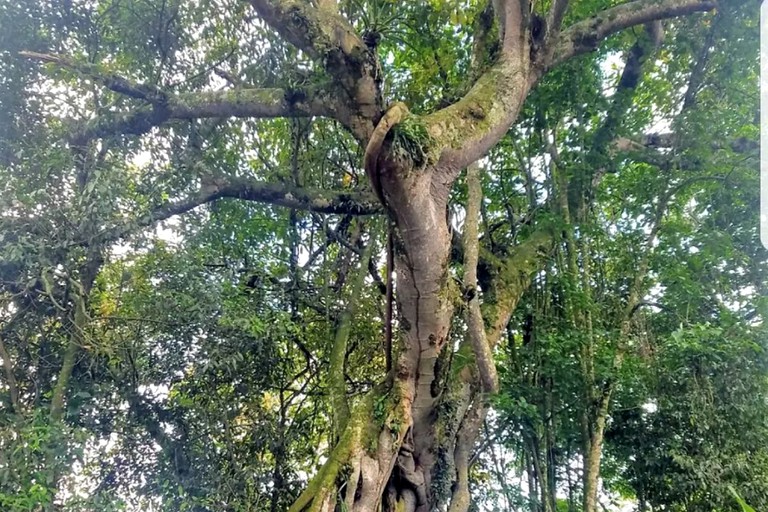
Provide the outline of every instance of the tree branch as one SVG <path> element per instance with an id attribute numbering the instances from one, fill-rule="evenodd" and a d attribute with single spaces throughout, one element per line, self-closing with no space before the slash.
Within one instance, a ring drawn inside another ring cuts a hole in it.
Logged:
<path id="1" fill-rule="evenodd" d="M 701 159 L 694 156 L 685 156 L 681 158 L 679 154 L 672 152 L 662 152 L 657 150 L 662 149 L 670 150 L 679 146 L 681 138 L 675 133 L 660 133 L 658 134 L 646 134 L 636 139 L 621 137 L 613 141 L 610 151 L 615 152 L 626 152 L 636 161 L 645 163 L 658 167 L 663 170 L 669 170 L 673 165 L 682 170 L 691 170 L 700 167 Z M 729 150 L 736 154 L 741 154 L 749 158 L 752 154 L 756 157 L 760 148 L 757 141 L 743 137 L 726 141 L 715 141 L 710 146 L 713 151 Z"/>
<path id="2" fill-rule="evenodd" d="M 339 63 L 353 56 L 357 52 L 368 49 L 349 23 L 331 9 L 316 9 L 308 1 L 290 0 L 251 0 L 250 4 L 260 17 L 286 40 L 311 56 L 318 59 L 331 58 Z"/>
<path id="3" fill-rule="evenodd" d="M 75 70 L 80 74 L 98 82 L 114 92 L 151 103 L 130 112 L 97 117 L 79 128 L 70 138 L 71 142 L 80 145 L 90 140 L 117 134 L 140 135 L 148 132 L 153 128 L 171 120 L 238 117 L 243 118 L 265 118 L 318 116 L 333 117 L 346 124 L 350 122 L 344 115 L 344 109 L 336 108 L 336 96 L 323 88 L 294 89 L 290 90 L 278 88 L 240 88 L 218 91 L 205 91 L 176 94 L 170 94 L 153 85 L 141 84 L 114 74 L 106 74 L 95 65 L 79 64 L 65 57 L 33 52 L 20 52 L 21 56 Z"/>
<path id="4" fill-rule="evenodd" d="M 350 295 L 353 299 L 348 304 L 339 317 L 335 331 L 328 372 L 329 389 L 333 410 L 334 426 L 338 432 L 343 432 L 347 425 L 350 413 L 345 380 L 345 374 L 347 347 L 358 302 L 356 298 L 360 295 L 365 279 L 368 273 L 368 264 L 371 259 L 374 244 L 368 243 L 361 256 L 359 268 L 350 282 Z"/>
<path id="5" fill-rule="evenodd" d="M 451 182 L 463 168 L 481 157 L 502 138 L 511 124 L 515 121 L 529 90 L 547 70 L 574 56 L 595 49 L 600 41 L 628 27 L 653 21 L 713 9 L 716 5 L 715 0 L 635 0 L 603 11 L 568 28 L 531 60 L 531 47 L 529 39 L 521 37 L 519 43 L 506 46 L 497 62 L 484 73 L 465 96 L 455 104 L 424 117 L 423 121 L 440 156 L 439 166 L 445 170 L 438 180 Z M 510 34 L 505 32 L 505 42 L 510 42 Z"/>
<path id="6" fill-rule="evenodd" d="M 331 117 L 332 112 L 331 99 L 322 90 L 312 91 L 287 91 L 277 88 L 250 88 L 219 91 L 208 91 L 167 96 L 165 104 L 141 107 L 131 112 L 116 114 L 112 116 L 101 116 L 84 124 L 70 136 L 70 141 L 79 145 L 94 139 L 117 135 L 141 135 L 147 133 L 153 128 L 174 120 L 184 120 L 208 118 L 267 118 L 324 116 Z"/>
<path id="7" fill-rule="evenodd" d="M 11 405 L 15 413 L 19 414 L 21 412 L 19 400 L 19 388 L 14 373 L 13 362 L 4 342 L 3 337 L 4 332 L 0 332 L 0 361 L 2 364 L 7 385 L 8 385 Z"/>
<path id="8" fill-rule="evenodd" d="M 724 18 L 721 10 L 716 16 L 706 36 L 703 44 L 699 51 L 689 78 L 688 83 L 683 101 L 682 112 L 689 110 L 695 104 L 697 95 L 705 76 L 705 71 L 710 59 L 711 53 L 710 51 L 714 44 L 716 36 L 720 29 L 721 22 Z"/>
<path id="9" fill-rule="evenodd" d="M 603 11 L 587 19 L 573 25 L 563 32 L 557 42 L 552 60 L 545 68 L 550 68 L 574 56 L 594 50 L 602 40 L 629 27 L 658 20 L 712 10 L 717 6 L 717 2 L 713 0 L 634 0 Z"/>
<path id="10" fill-rule="evenodd" d="M 161 125 L 169 120 L 169 114 L 166 109 L 160 109 L 149 107 L 144 107 L 131 112 L 116 114 L 112 117 L 101 116 L 80 125 L 74 129 L 68 140 L 75 146 L 82 146 L 91 140 L 118 135 L 142 135 L 149 132 L 153 128 Z"/>
<path id="11" fill-rule="evenodd" d="M 299 117 L 316 115 L 329 116 L 331 112 L 327 102 L 317 96 L 323 92 L 320 90 L 288 91 L 278 88 L 243 88 L 227 90 L 182 94 L 169 98 L 168 108 L 172 119 L 185 119 L 231 117 L 253 117 L 258 118 Z"/>
<path id="12" fill-rule="evenodd" d="M 165 104 L 141 108 L 129 113 L 118 114 L 114 117 L 101 116 L 85 124 L 69 138 L 72 142 L 81 144 L 90 140 L 117 134 L 140 135 L 148 132 L 153 128 L 172 120 L 184 120 L 208 118 L 269 118 L 323 116 L 332 117 L 333 109 L 332 105 L 333 101 L 323 90 L 289 91 L 278 88 L 246 88 L 218 91 L 207 91 L 166 96 Z"/>
<path id="13" fill-rule="evenodd" d="M 530 285 L 532 278 L 542 267 L 555 243 L 556 235 L 553 229 L 548 226 L 540 226 L 525 240 L 513 248 L 508 255 L 501 259 L 487 251 L 483 255 L 483 260 L 493 267 L 495 276 L 485 293 L 487 307 L 483 311 L 486 325 L 488 325 L 487 336 L 490 346 L 495 346 L 504 332 L 511 316 L 524 292 Z"/>
<path id="14" fill-rule="evenodd" d="M 459 101 L 443 109 L 424 117 L 423 121 L 432 140 L 439 149 L 440 155 L 439 167 L 446 169 L 449 174 L 445 180 L 451 181 L 467 166 L 481 157 L 502 138 L 516 118 L 531 85 L 529 78 L 527 64 L 523 57 L 529 46 L 520 44 L 521 48 L 504 54 L 497 62 L 481 75 L 467 94 Z"/>
<path id="15" fill-rule="evenodd" d="M 478 264 L 479 246 L 478 224 L 482 194 L 479 165 L 475 163 L 468 167 L 466 176 L 468 191 L 466 218 L 464 226 L 464 247 L 465 251 L 464 272 L 464 293 L 467 298 L 467 335 L 474 353 L 480 381 L 483 391 L 487 393 L 496 393 L 498 389 L 498 377 L 493 359 L 492 351 L 487 340 L 478 294 L 477 268 Z"/>
<path id="16" fill-rule="evenodd" d="M 525 32 L 524 27 L 524 23 L 527 18 L 527 13 L 523 13 L 525 3 L 525 9 L 528 9 L 527 2 L 521 2 L 521 0 L 494 0 L 493 3 L 499 23 L 499 33 L 501 40 L 503 52 L 518 47 L 522 44 L 522 37 Z"/>
<path id="17" fill-rule="evenodd" d="M 96 64 L 77 63 L 72 60 L 62 56 L 28 51 L 20 51 L 19 55 L 26 58 L 46 63 L 51 63 L 64 68 L 70 69 L 78 74 L 91 79 L 113 91 L 137 99 L 141 99 L 153 103 L 163 103 L 165 99 L 165 93 L 155 85 L 140 84 L 115 74 L 107 73 Z"/>
<path id="18" fill-rule="evenodd" d="M 593 149 L 592 152 L 603 152 L 616 135 L 617 131 L 633 102 L 636 90 L 642 78 L 644 65 L 660 45 L 663 39 L 663 29 L 660 22 L 654 22 L 646 25 L 646 32 L 648 39 L 640 37 L 629 51 L 612 103 L 605 120 L 598 130 L 594 138 L 597 149 Z"/>
<path id="19" fill-rule="evenodd" d="M 569 4 L 569 0 L 554 0 L 550 8 L 547 18 L 546 28 L 547 32 L 546 40 L 545 44 L 549 44 L 550 41 L 556 40 L 560 33 L 564 17 L 567 11 Z"/>
<path id="20" fill-rule="evenodd" d="M 615 93 L 605 119 L 594 135 L 592 146 L 587 155 L 587 161 L 594 170 L 590 176 L 581 177 L 575 180 L 574 184 L 583 188 L 579 193 L 580 197 L 584 197 L 584 193 L 588 190 L 594 190 L 612 165 L 613 158 L 606 158 L 610 153 L 612 143 L 616 138 L 626 115 L 633 103 L 637 88 L 641 81 L 645 64 L 660 46 L 664 37 L 663 27 L 660 20 L 646 24 L 645 29 L 645 37 L 640 37 L 630 49 Z"/>
<path id="21" fill-rule="evenodd" d="M 645 134 L 638 140 L 632 140 L 625 138 L 618 139 L 616 142 L 617 149 L 630 149 L 633 147 L 658 148 L 673 148 L 681 143 L 679 135 L 673 132 L 665 132 L 661 133 Z M 711 147 L 714 150 L 718 150 L 728 148 L 735 153 L 741 154 L 759 150 L 759 142 L 743 137 L 739 137 L 728 141 L 717 140 L 712 142 Z"/>
<path id="22" fill-rule="evenodd" d="M 473 23 L 473 37 L 470 70 L 470 80 L 473 81 L 478 78 L 489 64 L 489 60 L 493 41 L 491 35 L 491 31 L 493 27 L 494 13 L 491 0 L 489 0 L 483 10 L 478 13 Z"/>
<path id="23" fill-rule="evenodd" d="M 349 117 L 346 121 L 337 117 L 361 141 L 366 140 L 382 113 L 383 102 L 377 82 L 380 71 L 375 53 L 371 51 L 352 26 L 332 6 L 333 0 L 320 0 L 320 8 L 316 8 L 305 0 L 250 0 L 250 4 L 262 19 L 287 41 L 305 52 L 319 62 L 334 79 L 335 87 L 333 94 L 342 98 L 339 103 L 345 106 L 339 110 L 339 115 Z"/>
<path id="24" fill-rule="evenodd" d="M 14 313 L 11 317 L 0 330 L 0 361 L 2 365 L 9 391 L 11 405 L 15 413 L 19 414 L 23 413 L 20 397 L 18 381 L 15 376 L 13 361 L 4 341 L 14 328 L 19 321 L 23 318 L 26 313 L 27 309 L 20 309 Z"/>
<path id="25" fill-rule="evenodd" d="M 375 197 L 358 193 L 298 187 L 262 182 L 240 178 L 235 178 L 225 183 L 218 183 L 200 190 L 198 194 L 179 201 L 165 204 L 157 207 L 147 214 L 127 224 L 118 226 L 103 232 L 97 236 L 97 241 L 102 242 L 120 239 L 140 228 L 147 227 L 155 223 L 187 212 L 197 207 L 221 198 L 231 198 L 330 214 L 371 215 L 383 213 L 382 207 L 377 201 Z"/>
<path id="26" fill-rule="evenodd" d="M 487 406 L 480 400 L 474 400 L 471 406 L 462 419 L 457 433 L 454 452 L 454 458 L 456 470 L 456 481 L 453 487 L 450 504 L 448 512 L 466 512 L 470 509 L 471 503 L 469 470 L 471 465 L 472 448 L 477 440 L 479 432 L 487 413 Z"/>

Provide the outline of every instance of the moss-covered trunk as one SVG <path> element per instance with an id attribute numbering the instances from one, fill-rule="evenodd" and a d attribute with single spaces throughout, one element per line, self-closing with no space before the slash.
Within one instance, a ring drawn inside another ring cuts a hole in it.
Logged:
<path id="1" fill-rule="evenodd" d="M 344 502 L 347 510 L 356 512 L 380 510 L 428 511 L 434 498 L 431 485 L 439 440 L 435 433 L 439 354 L 446 347 L 454 308 L 448 271 L 450 251 L 450 235 L 446 218 L 447 194 L 434 195 L 427 172 L 398 170 L 402 175 L 388 190 L 396 225 L 394 236 L 398 321 L 393 372 L 387 382 L 374 390 L 351 411 L 349 420 L 329 460 L 291 510 L 333 510 L 337 503 Z"/>

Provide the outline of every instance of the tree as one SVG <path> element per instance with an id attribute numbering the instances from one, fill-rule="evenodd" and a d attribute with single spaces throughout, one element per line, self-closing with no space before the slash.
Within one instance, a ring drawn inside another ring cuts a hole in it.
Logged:
<path id="1" fill-rule="evenodd" d="M 695 14 L 694 33 L 716 5 L 711 0 L 637 0 L 617 4 L 599 1 L 574 5 L 558 0 L 545 4 L 519 1 L 418 3 L 252 0 L 248 6 L 238 2 L 148 3 L 144 10 L 130 2 L 68 3 L 57 16 L 20 7 L 3 14 L 30 32 L 35 23 L 68 29 L 13 48 L 26 59 L 48 64 L 49 73 L 67 78 L 68 88 L 9 94 L 16 129 L 4 157 L 19 179 L 12 184 L 15 197 L 29 200 L 7 205 L 3 231 L 10 248 L 3 260 L 8 332 L 13 324 L 15 367 L 9 350 L 3 356 L 11 406 L 24 417 L 19 397 L 33 392 L 15 383 L 21 357 L 37 364 L 41 347 L 28 348 L 21 324 L 44 317 L 56 359 L 56 375 L 39 379 L 50 394 L 48 421 L 58 426 L 76 395 L 75 384 L 87 382 L 77 358 L 109 329 L 92 320 L 94 309 L 118 289 L 121 277 L 97 282 L 113 242 L 134 237 L 142 229 L 210 202 L 211 223 L 231 213 L 221 199 L 234 198 L 288 208 L 287 219 L 260 227 L 268 233 L 248 234 L 256 244 L 288 243 L 288 263 L 271 285 L 285 288 L 284 296 L 251 298 L 268 316 L 285 305 L 291 314 L 281 325 L 313 326 L 309 305 L 296 299 L 299 283 L 321 279 L 318 271 L 302 280 L 299 258 L 312 260 L 315 241 L 302 238 L 316 232 L 340 247 L 336 263 L 324 257 L 321 268 L 336 272 L 335 292 L 353 297 L 341 306 L 324 296 L 326 311 L 333 319 L 333 344 L 308 348 L 302 333 L 265 334 L 264 339 L 294 338 L 295 349 L 276 365 L 288 374 L 306 358 L 305 385 L 325 384 L 334 415 L 327 458 L 290 510 L 332 510 L 340 503 L 349 510 L 469 510 L 469 470 L 472 449 L 498 383 L 492 354 L 533 277 L 558 245 L 568 245 L 594 198 L 590 189 L 597 167 L 553 185 L 558 194 L 540 199 L 535 189 L 535 167 L 528 166 L 523 200 L 524 224 L 513 220 L 494 236 L 484 218 L 485 236 L 479 237 L 479 219 L 486 209 L 480 182 L 494 170 L 473 165 L 494 150 L 517 120 L 530 93 L 553 72 L 627 29 L 672 18 Z M 363 316 L 374 322 L 376 312 L 354 310 L 366 290 L 366 275 L 381 282 L 371 255 L 378 233 L 373 214 L 388 217 L 393 256 L 397 309 L 391 364 L 371 358 L 366 372 L 350 368 L 350 324 Z M 215 314 L 224 324 L 187 334 L 189 341 L 248 338 L 254 326 L 223 333 L 228 308 L 244 307 L 238 298 L 224 305 L 202 299 L 201 319 Z M 24 140 L 23 111 L 12 106 L 41 98 L 68 97 L 63 108 L 40 107 L 45 116 Z M 185 442 L 167 440 L 153 420 L 159 416 L 139 400 L 129 401 L 137 417 L 169 453 Z M 609 121 L 586 166 L 602 161 L 616 134 Z M 625 324 L 645 291 L 643 283 L 619 300 Z M 288 473 L 282 445 L 271 450 L 274 485 Z M 465 215 L 462 237 L 451 232 L 451 195 Z M 12 55 L 7 65 L 30 81 L 40 80 L 28 63 Z M 153 176 L 130 161 L 146 153 L 166 172 Z M 243 386 L 251 392 L 269 385 L 268 377 L 256 375 Z M 584 511 L 595 511 L 597 486 L 585 490 Z M 592 421 L 601 438 L 607 416 L 600 406 Z M 58 210 L 35 211 L 45 192 Z M 599 470 L 601 440 L 594 440 L 593 475 Z M 47 481 L 55 488 L 62 475 L 49 463 Z M 60 191 L 39 187 L 61 172 Z M 263 290 L 265 276 L 253 271 L 251 289 Z M 574 305 L 571 321 L 581 326 L 589 320 Z M 270 360 L 268 354 L 249 354 L 246 366 Z M 350 395 L 349 381 L 364 380 L 362 392 Z M 348 188 L 358 178 L 374 190 Z M 323 365 L 313 360 L 313 348 L 327 359 Z M 136 396 L 136 385 L 120 390 L 124 396 Z M 246 252 L 241 270 L 252 272 Z M 326 223 L 316 214 L 340 215 Z M 576 262 L 576 249 L 567 249 L 567 258 Z M 119 372 L 111 377 L 117 384 L 127 378 Z M 430 53 L 434 67 L 421 62 Z M 175 478 L 185 481 L 176 463 Z M 285 498 L 275 495 L 273 509 Z M 283 385 L 279 400 L 291 391 Z"/>
<path id="2" fill-rule="evenodd" d="M 735 114 L 745 107 L 742 94 L 729 100 L 725 89 L 735 90 L 745 75 L 735 74 L 733 65 L 712 55 L 743 55 L 744 74 L 754 76 L 755 57 L 742 45 L 757 38 L 754 22 L 734 11 L 725 17 L 721 12 L 706 32 L 693 36 L 680 29 L 671 37 L 688 41 L 695 73 L 684 76 L 688 92 L 681 94 L 670 124 L 679 135 L 668 135 L 670 153 L 661 158 L 637 144 L 635 157 L 624 163 L 610 157 L 595 158 L 595 141 L 614 139 L 645 115 L 636 100 L 629 111 L 620 108 L 628 94 L 665 95 L 654 73 L 667 83 L 680 83 L 679 71 L 665 66 L 638 75 L 628 58 L 607 112 L 617 112 L 622 122 L 612 124 L 611 115 L 582 130 L 586 144 L 569 143 L 554 157 L 550 177 L 560 173 L 570 180 L 569 192 L 588 163 L 599 169 L 590 192 L 599 198 L 588 209 L 574 208 L 577 231 L 528 291 L 517 320 L 517 337 L 507 348 L 505 383 L 494 434 L 518 455 L 531 491 L 531 509 L 554 509 L 559 495 L 569 496 L 569 508 L 598 487 L 601 475 L 604 489 L 638 499 L 641 509 L 649 504 L 649 490 L 616 477 L 616 473 L 643 471 L 642 478 L 664 480 L 680 494 L 654 500 L 653 506 L 722 507 L 729 499 L 723 490 L 733 466 L 712 478 L 699 479 L 699 469 L 717 458 L 752 452 L 757 462 L 763 454 L 754 448 L 727 449 L 727 444 L 708 435 L 692 434 L 706 450 L 686 454 L 686 467 L 674 469 L 675 441 L 688 435 L 669 418 L 653 417 L 658 429 L 649 434 L 641 429 L 644 406 L 659 404 L 666 386 L 652 384 L 653 391 L 643 394 L 648 382 L 670 367 L 661 356 L 672 354 L 676 330 L 705 324 L 727 334 L 710 340 L 736 360 L 741 356 L 734 339 L 734 322 L 759 340 L 760 331 L 752 309 L 736 307 L 763 285 L 754 273 L 763 258 L 753 255 L 755 225 L 746 215 L 735 214 L 732 208 L 756 208 L 755 157 L 742 147 L 720 152 L 724 132 L 744 133 L 754 126 L 752 110 L 726 118 L 715 116 L 714 100 Z M 611 425 L 611 436 L 643 437 L 644 445 L 632 454 L 623 451 L 600 466 L 589 463 L 602 457 L 606 425 Z M 691 411 L 688 396 L 670 407 L 670 414 L 685 422 L 700 422 L 701 408 Z M 579 108 L 592 109 L 595 102 L 562 105 L 553 118 L 583 118 Z M 728 424 L 734 415 L 709 408 L 706 423 Z M 677 361 L 666 378 L 679 382 L 690 361 Z M 761 481 L 765 466 L 754 462 L 750 477 L 740 477 L 741 482 Z M 761 432 L 764 423 L 745 416 L 743 432 Z M 731 387 L 762 387 L 762 380 L 745 377 L 745 382 Z M 750 186 L 732 190 L 728 183 L 736 175 Z M 621 84 L 635 83 L 640 76 L 642 90 L 622 89 Z M 575 476 L 573 468 L 582 462 L 590 470 Z M 662 430 L 672 438 L 668 447 L 660 442 Z M 532 153 L 547 151 L 546 141 Z M 679 471 L 680 479 L 671 480 L 673 471 Z M 563 121 L 549 122 L 543 131 Z M 759 404 L 759 391 L 750 393 Z"/>

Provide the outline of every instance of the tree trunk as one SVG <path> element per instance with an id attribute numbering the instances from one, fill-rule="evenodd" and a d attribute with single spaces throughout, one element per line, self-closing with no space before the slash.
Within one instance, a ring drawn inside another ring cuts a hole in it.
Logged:
<path id="1" fill-rule="evenodd" d="M 583 500 L 583 512 L 597 512 L 600 470 L 604 434 L 607 417 L 607 411 L 601 408 L 595 421 L 593 431 L 585 449 L 584 458 L 583 489 L 584 489 Z"/>
<path id="2" fill-rule="evenodd" d="M 395 202 L 395 269 L 398 277 L 397 296 L 401 341 L 391 380 L 373 391 L 354 409 L 328 462 L 290 510 L 332 511 L 336 504 L 338 489 L 344 487 L 344 502 L 350 512 L 377 511 L 384 496 L 383 510 L 410 512 L 430 510 L 433 498 L 431 488 L 439 441 L 435 431 L 435 407 L 438 400 L 436 381 L 438 356 L 447 343 L 454 308 L 448 273 L 450 238 L 446 219 L 447 193 L 434 197 L 429 173 L 421 170 L 408 175 L 410 179 L 398 180 L 391 190 L 390 201 Z M 402 169 L 396 169 L 402 177 Z"/>

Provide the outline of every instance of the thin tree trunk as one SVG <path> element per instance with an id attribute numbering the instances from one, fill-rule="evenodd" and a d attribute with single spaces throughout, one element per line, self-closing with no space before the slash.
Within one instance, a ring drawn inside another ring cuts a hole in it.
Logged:
<path id="1" fill-rule="evenodd" d="M 557 460 L 555 460 L 555 443 L 556 439 L 554 421 L 553 392 L 553 381 L 551 376 L 546 379 L 545 404 L 544 410 L 545 412 L 544 422 L 545 436 L 545 465 L 547 473 L 547 481 L 546 492 L 544 496 L 545 510 L 548 512 L 554 512 L 556 509 L 556 493 L 557 485 L 556 476 Z"/>
<path id="2" fill-rule="evenodd" d="M 605 420 L 601 421 L 599 418 L 596 424 L 595 429 L 587 451 L 584 456 L 584 469 L 583 484 L 584 488 L 583 503 L 583 512 L 596 512 L 598 503 L 597 499 L 599 487 L 600 466 L 601 460 Z"/>
<path id="3" fill-rule="evenodd" d="M 19 395 L 18 386 L 13 369 L 13 363 L 10 355 L 5 345 L 2 334 L 0 332 L 0 358 L 9 390 L 11 406 L 16 414 L 20 414 L 21 410 L 19 400 Z"/>

